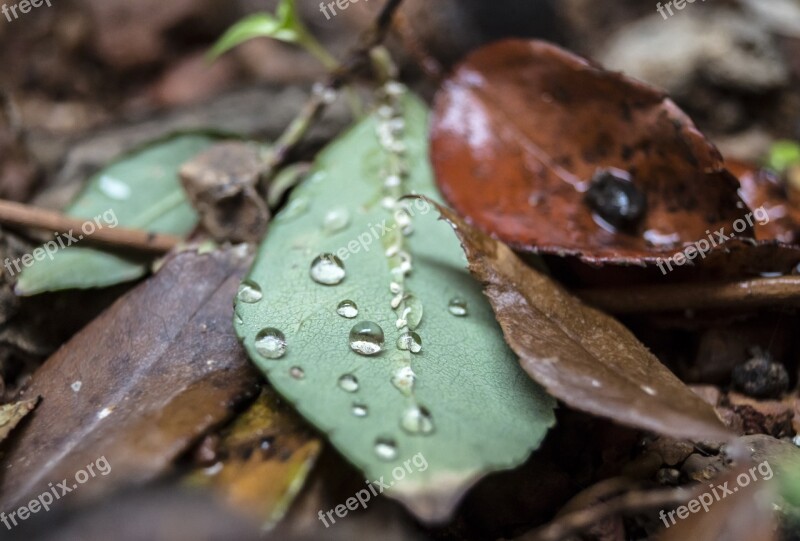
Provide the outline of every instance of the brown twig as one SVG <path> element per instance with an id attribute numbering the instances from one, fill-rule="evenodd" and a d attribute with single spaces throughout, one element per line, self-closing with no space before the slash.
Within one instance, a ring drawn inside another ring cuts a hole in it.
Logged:
<path id="1" fill-rule="evenodd" d="M 361 37 L 358 44 L 351 52 L 344 63 L 330 74 L 325 83 L 317 86 L 301 111 L 275 143 L 265 160 L 262 177 L 266 181 L 270 180 L 277 170 L 285 161 L 289 153 L 302 139 L 309 128 L 322 112 L 329 102 L 328 95 L 336 92 L 345 84 L 351 80 L 370 63 L 370 51 L 384 41 L 389 31 L 393 17 L 404 0 L 388 0 L 371 27 Z"/>
<path id="2" fill-rule="evenodd" d="M 51 231 L 61 235 L 68 234 L 73 236 L 76 241 L 159 254 L 166 253 L 176 246 L 182 239 L 176 236 L 152 233 L 144 231 L 113 227 L 109 224 L 98 224 L 91 220 L 75 218 L 56 212 L 9 201 L 0 200 L 0 224 L 18 227 L 27 227 Z M 88 223 L 93 224 L 94 231 L 89 234 L 81 228 Z M 70 241 L 66 238 L 65 243 Z"/>
<path id="3" fill-rule="evenodd" d="M 580 290 L 575 293 L 588 303 L 614 314 L 627 314 L 678 311 L 685 310 L 760 308 L 767 306 L 790 307 L 800 307 L 800 276 L 785 276 L 773 278 L 762 278 L 743 281 L 714 284 L 704 283 L 635 286 L 626 288 Z"/>
<path id="4" fill-rule="evenodd" d="M 621 514 L 641 512 L 656 508 L 663 508 L 681 504 L 692 497 L 693 491 L 682 488 L 644 491 L 631 491 L 617 498 L 583 509 L 562 516 L 545 526 L 520 537 L 517 541 L 559 541 L 577 533 L 584 531 L 591 526 L 607 518 Z"/>

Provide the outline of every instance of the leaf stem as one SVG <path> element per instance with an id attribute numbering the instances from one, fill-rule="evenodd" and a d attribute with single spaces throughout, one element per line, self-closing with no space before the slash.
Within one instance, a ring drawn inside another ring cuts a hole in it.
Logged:
<path id="1" fill-rule="evenodd" d="M 388 0 L 372 25 L 359 39 L 359 43 L 351 52 L 343 64 L 339 64 L 330 74 L 325 82 L 318 85 L 298 115 L 290 124 L 271 149 L 262 169 L 262 182 L 268 183 L 274 175 L 276 171 L 285 161 L 291 150 L 299 143 L 327 105 L 332 102 L 329 96 L 333 95 L 365 68 L 371 65 L 370 51 L 384 41 L 389 31 L 394 15 L 404 0 Z"/>

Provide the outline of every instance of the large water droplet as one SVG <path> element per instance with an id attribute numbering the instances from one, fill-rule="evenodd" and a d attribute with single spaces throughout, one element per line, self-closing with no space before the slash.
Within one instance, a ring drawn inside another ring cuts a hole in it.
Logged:
<path id="1" fill-rule="evenodd" d="M 419 325 L 423 316 L 423 306 L 421 301 L 417 297 L 410 295 L 405 299 L 406 306 L 409 310 L 406 317 L 408 326 L 410 330 L 415 330 Z"/>
<path id="2" fill-rule="evenodd" d="M 324 218 L 323 225 L 324 228 L 327 233 L 332 234 L 339 232 L 347 228 L 350 223 L 350 213 L 345 207 L 338 207 L 327 212 Z"/>
<path id="3" fill-rule="evenodd" d="M 414 406 L 404 412 L 401 419 L 401 427 L 407 432 L 411 434 L 431 434 L 434 430 L 434 426 L 431 414 L 426 408 Z"/>
<path id="4" fill-rule="evenodd" d="M 407 350 L 413 353 L 419 353 L 422 348 L 422 341 L 419 335 L 414 332 L 406 332 L 399 337 L 397 343 L 397 347 L 402 350 Z"/>
<path id="5" fill-rule="evenodd" d="M 345 375 L 341 376 L 338 382 L 340 388 L 347 392 L 353 393 L 359 390 L 359 385 L 358 381 L 356 377 L 350 374 Z"/>
<path id="6" fill-rule="evenodd" d="M 311 263 L 310 274 L 311 278 L 317 283 L 325 285 L 336 285 L 340 283 L 344 280 L 346 274 L 343 262 L 335 254 L 321 254 Z"/>
<path id="7" fill-rule="evenodd" d="M 358 322 L 351 330 L 349 338 L 350 342 L 350 347 L 356 352 L 363 355 L 373 355 L 378 353 L 382 350 L 384 343 L 384 333 L 382 328 L 376 323 L 368 321 Z"/>
<path id="8" fill-rule="evenodd" d="M 337 314 L 343 317 L 350 319 L 354 318 L 358 316 L 358 308 L 355 302 L 351 300 L 344 300 L 339 303 L 337 310 Z"/>
<path id="9" fill-rule="evenodd" d="M 413 389 L 416 378 L 416 376 L 410 366 L 406 366 L 397 370 L 392 377 L 392 383 L 399 391 L 405 395 L 410 395 Z"/>
<path id="10" fill-rule="evenodd" d="M 381 459 L 387 461 L 393 461 L 397 456 L 397 448 L 396 444 L 393 440 L 386 438 L 380 438 L 376 440 L 374 449 L 377 456 Z"/>
<path id="11" fill-rule="evenodd" d="M 255 346 L 259 354 L 268 359 L 278 359 L 284 356 L 287 347 L 284 334 L 280 330 L 273 328 L 265 328 L 256 335 Z"/>
<path id="12" fill-rule="evenodd" d="M 449 312 L 454 316 L 463 317 L 468 314 L 467 303 L 463 298 L 459 297 L 455 297 L 450 300 L 448 307 Z"/>
<path id="13" fill-rule="evenodd" d="M 368 406 L 361 404 L 354 404 L 352 407 L 352 412 L 354 416 L 359 417 L 366 417 L 368 414 Z"/>
<path id="14" fill-rule="evenodd" d="M 237 299 L 241 302 L 251 304 L 259 302 L 263 296 L 261 288 L 254 282 L 246 280 L 239 287 L 237 295 Z"/>

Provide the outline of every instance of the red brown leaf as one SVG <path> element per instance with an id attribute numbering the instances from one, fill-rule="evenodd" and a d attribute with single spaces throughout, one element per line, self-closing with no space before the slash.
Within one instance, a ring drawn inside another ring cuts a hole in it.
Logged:
<path id="1" fill-rule="evenodd" d="M 610 72 L 578 56 L 541 41 L 507 40 L 480 49 L 468 57 L 443 85 L 436 98 L 432 132 L 431 157 L 439 185 L 446 200 L 469 221 L 519 251 L 576 256 L 590 263 L 614 263 L 643 265 L 672 254 L 683 245 L 696 242 L 723 227 L 732 232 L 732 224 L 750 212 L 738 194 L 738 180 L 725 168 L 721 155 L 692 122 L 662 91 L 614 72 Z M 585 201 L 592 181 L 601 171 L 615 171 L 628 178 L 647 206 L 641 219 L 627 227 L 609 227 Z M 796 251 L 771 258 L 782 271 L 800 259 Z M 752 244 L 752 228 L 748 225 L 730 245 Z"/>

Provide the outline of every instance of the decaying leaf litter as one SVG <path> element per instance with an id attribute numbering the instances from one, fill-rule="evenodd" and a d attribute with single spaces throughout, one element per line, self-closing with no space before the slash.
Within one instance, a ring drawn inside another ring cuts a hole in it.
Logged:
<path id="1" fill-rule="evenodd" d="M 409 31 L 401 0 L 386 2 L 342 64 L 315 39 L 292 0 L 283 0 L 274 14 L 252 15 L 231 28 L 212 51 L 217 57 L 262 36 L 303 48 L 328 71 L 284 131 L 267 140 L 223 133 L 216 127 L 163 136 L 103 166 L 63 212 L 119 231 L 95 245 L 86 229 L 85 241 L 25 265 L 12 284 L 20 297 L 125 284 L 132 288 L 49 358 L 6 400 L 2 441 L 7 470 L 0 482 L 0 503 L 11 511 L 101 457 L 114 467 L 72 495 L 64 507 L 90 523 L 98 503 L 159 485 L 219 498 L 219 509 L 289 537 L 334 538 L 354 532 L 371 537 L 381 516 L 403 524 L 391 530 L 397 538 L 558 539 L 573 535 L 604 539 L 789 535 L 796 523 L 797 351 L 795 307 L 800 299 L 795 184 L 800 158 L 789 143 L 774 146 L 768 170 L 751 161 L 726 160 L 668 94 L 543 41 L 513 39 L 477 47 L 448 71 L 418 43 L 426 34 Z M 703 482 L 732 483 L 757 464 L 773 466 L 780 475 L 669 531 L 657 517 L 699 497 Z M 434 97 L 422 98 L 382 42 L 396 31 L 413 59 L 438 78 Z M 335 99 L 350 109 L 351 123 L 327 139 L 323 148 L 303 148 L 304 138 Z M 176 238 L 162 258 L 130 237 L 142 230 Z M 61 218 L 32 211 L 30 220 L 3 219 L 18 228 Z M 522 500 L 491 517 L 489 499 L 507 500 L 513 490 Z M 662 280 L 657 265 L 685 253 L 677 272 Z M 724 232 L 707 252 L 687 249 L 713 232 Z M 763 208 L 770 221 L 736 223 Z M 164 508 L 196 505 L 175 497 Z M 34 535 L 44 539 L 48 528 L 32 525 Z M 731 528 L 731 516 L 749 527 Z"/>

